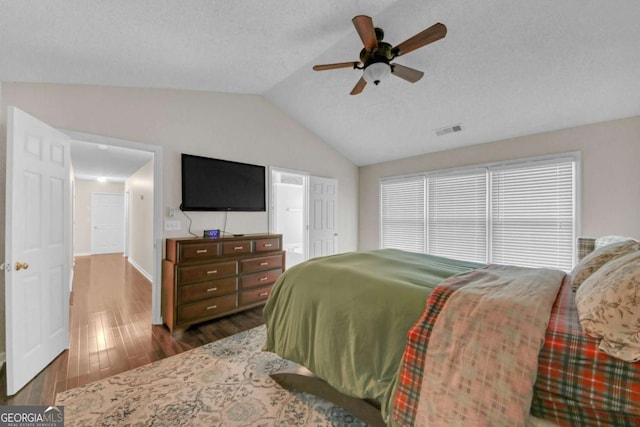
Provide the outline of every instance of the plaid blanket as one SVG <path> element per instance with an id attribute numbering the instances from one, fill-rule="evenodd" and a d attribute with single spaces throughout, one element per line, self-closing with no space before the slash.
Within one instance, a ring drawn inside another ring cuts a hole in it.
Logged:
<path id="1" fill-rule="evenodd" d="M 432 327 L 425 355 L 421 391 L 415 411 L 415 426 L 525 426 L 529 413 L 538 362 L 538 354 L 542 345 L 551 310 L 565 273 L 555 270 L 525 268 L 493 265 L 457 278 L 456 284 L 466 284 L 450 295 Z"/>
<path id="2" fill-rule="evenodd" d="M 583 333 L 579 324 L 569 278 L 565 277 L 560 291 L 553 306 L 543 346 L 539 354 L 538 371 L 531 404 L 531 414 L 564 426 L 623 426 L 640 425 L 640 363 L 629 363 L 612 358 L 597 351 L 597 341 Z M 416 426 L 416 414 L 422 386 L 425 357 L 435 321 L 451 295 L 471 282 L 477 273 L 473 272 L 450 279 L 434 290 L 427 302 L 427 308 L 421 318 L 409 332 L 390 421 L 393 425 Z"/>
<path id="3" fill-rule="evenodd" d="M 543 347 L 539 356 L 538 377 L 535 386 L 531 410 L 532 414 L 564 426 L 640 426 L 640 362 L 632 363 L 616 359 L 598 351 L 598 340 L 583 333 L 579 323 L 575 301 L 575 294 L 571 289 L 568 279 L 564 284 L 553 308 Z"/>
<path id="4" fill-rule="evenodd" d="M 415 419 L 422 383 L 425 356 L 429 340 L 436 320 L 449 297 L 456 291 L 466 285 L 475 272 L 471 272 L 463 276 L 457 276 L 447 280 L 444 284 L 435 288 L 430 295 L 426 303 L 427 308 L 414 326 L 409 330 L 405 346 L 391 418 L 393 423 L 402 426 L 415 426 Z"/>
<path id="5" fill-rule="evenodd" d="M 415 424 L 427 426 L 524 426 L 529 414 L 538 364 L 538 354 L 542 345 L 551 310 L 564 276 L 562 271 L 491 265 L 458 278 L 458 283 L 465 282 L 465 286 L 450 295 L 432 327 L 425 357 L 420 397 L 416 409 Z"/>

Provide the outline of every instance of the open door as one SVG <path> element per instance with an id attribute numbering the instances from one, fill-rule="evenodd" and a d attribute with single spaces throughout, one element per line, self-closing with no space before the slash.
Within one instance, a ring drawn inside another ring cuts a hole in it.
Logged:
<path id="1" fill-rule="evenodd" d="M 321 256 L 334 255 L 337 251 L 337 241 L 338 237 L 337 228 L 337 210 L 338 182 L 336 179 L 311 176 L 310 179 L 309 202 L 310 225 L 309 236 L 309 258 Z"/>
<path id="2" fill-rule="evenodd" d="M 14 395 L 69 345 L 69 288 L 71 257 L 71 242 L 70 158 L 69 141 L 65 135 L 15 107 L 9 107 L 7 120 L 6 261 L 3 265 L 5 272 L 7 374 L 7 395 Z"/>

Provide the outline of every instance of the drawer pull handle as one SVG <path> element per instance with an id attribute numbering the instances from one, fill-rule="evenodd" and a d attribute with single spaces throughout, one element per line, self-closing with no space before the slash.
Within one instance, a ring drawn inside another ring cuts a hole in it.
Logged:
<path id="1" fill-rule="evenodd" d="M 271 243 L 268 243 L 264 244 L 264 247 L 272 247 L 272 244 Z"/>
<path id="2" fill-rule="evenodd" d="M 207 253 L 207 249 L 199 249 L 201 250 L 197 250 L 196 253 L 200 254 L 201 253 Z"/>
<path id="3" fill-rule="evenodd" d="M 262 262 L 258 265 L 262 266 L 266 266 L 270 263 L 266 262 Z"/>
<path id="4" fill-rule="evenodd" d="M 270 277 L 267 276 L 259 278 L 259 281 L 262 282 L 268 280 L 269 278 Z"/>
<path id="5" fill-rule="evenodd" d="M 214 305 L 206 307 L 206 310 L 216 309 L 217 307 L 217 305 Z"/>
<path id="6" fill-rule="evenodd" d="M 218 270 L 210 270 L 212 271 L 207 271 L 208 276 L 210 274 L 214 274 L 218 273 Z"/>
<path id="7" fill-rule="evenodd" d="M 211 288 L 207 289 L 207 292 L 210 292 L 217 291 L 217 287 L 213 287 L 215 288 Z"/>
<path id="8" fill-rule="evenodd" d="M 264 293 L 260 293 L 259 296 L 262 297 L 268 296 L 268 292 L 262 292 Z"/>
<path id="9" fill-rule="evenodd" d="M 235 249 L 233 250 L 241 250 L 245 248 L 242 246 L 237 246 L 233 248 Z"/>

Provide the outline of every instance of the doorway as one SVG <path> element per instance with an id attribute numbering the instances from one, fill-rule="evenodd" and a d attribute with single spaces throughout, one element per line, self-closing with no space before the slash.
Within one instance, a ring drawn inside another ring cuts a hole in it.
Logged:
<path id="1" fill-rule="evenodd" d="M 161 323 L 160 306 L 160 254 L 158 250 L 162 233 L 160 228 L 162 183 L 161 174 L 162 148 L 99 136 L 55 129 L 45 123 L 14 107 L 9 106 L 7 124 L 7 190 L 5 252 L 10 266 L 16 258 L 15 271 L 4 266 L 6 301 L 5 301 L 7 349 L 12 349 L 7 354 L 7 395 L 13 395 L 69 345 L 69 290 L 72 275 L 71 262 L 73 255 L 71 243 L 73 239 L 71 223 L 75 216 L 69 209 L 75 205 L 71 198 L 77 188 L 72 177 L 70 146 L 71 139 L 133 147 L 150 152 L 156 162 L 150 162 L 153 179 L 157 184 L 154 188 L 153 219 L 152 257 L 154 266 L 153 270 L 151 312 L 152 323 Z"/>
<path id="2" fill-rule="evenodd" d="M 332 255 L 338 252 L 337 213 L 338 182 L 336 179 L 311 176 L 306 173 L 271 167 L 270 172 L 270 182 L 269 229 L 271 233 L 283 234 L 283 248 L 286 253 L 286 269 L 311 258 Z"/>
<path id="3" fill-rule="evenodd" d="M 145 212 L 146 224 L 152 224 L 148 233 L 139 237 L 151 240 L 151 254 L 148 254 L 150 268 L 141 270 L 148 272 L 148 278 L 152 283 L 151 312 L 151 323 L 155 325 L 162 325 L 161 306 L 161 265 L 163 232 L 162 227 L 162 170 L 163 162 L 162 147 L 148 144 L 80 132 L 60 129 L 74 141 L 81 141 L 104 147 L 114 147 L 150 153 L 153 160 L 150 165 L 149 178 L 148 182 L 144 182 L 140 188 L 124 189 L 124 194 L 128 194 L 127 200 L 123 199 L 125 204 L 126 214 L 129 218 L 142 210 Z M 122 251 L 126 250 L 128 256 L 137 249 L 130 246 L 126 240 Z M 131 199 L 135 196 L 137 203 L 132 203 Z M 145 228 L 136 224 L 136 230 Z M 129 221 L 125 219 L 125 229 Z"/>
<path id="4" fill-rule="evenodd" d="M 308 175 L 283 169 L 271 168 L 270 215 L 270 232 L 283 235 L 283 248 L 286 253 L 286 265 L 287 269 L 307 259 L 308 255 L 308 202 Z"/>

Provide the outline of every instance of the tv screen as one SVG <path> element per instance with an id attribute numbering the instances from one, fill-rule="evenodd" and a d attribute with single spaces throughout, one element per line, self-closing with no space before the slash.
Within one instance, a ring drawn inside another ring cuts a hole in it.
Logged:
<path id="1" fill-rule="evenodd" d="M 265 184 L 265 167 L 261 166 L 191 155 L 182 153 L 182 202 L 181 209 L 187 211 L 266 211 Z"/>

